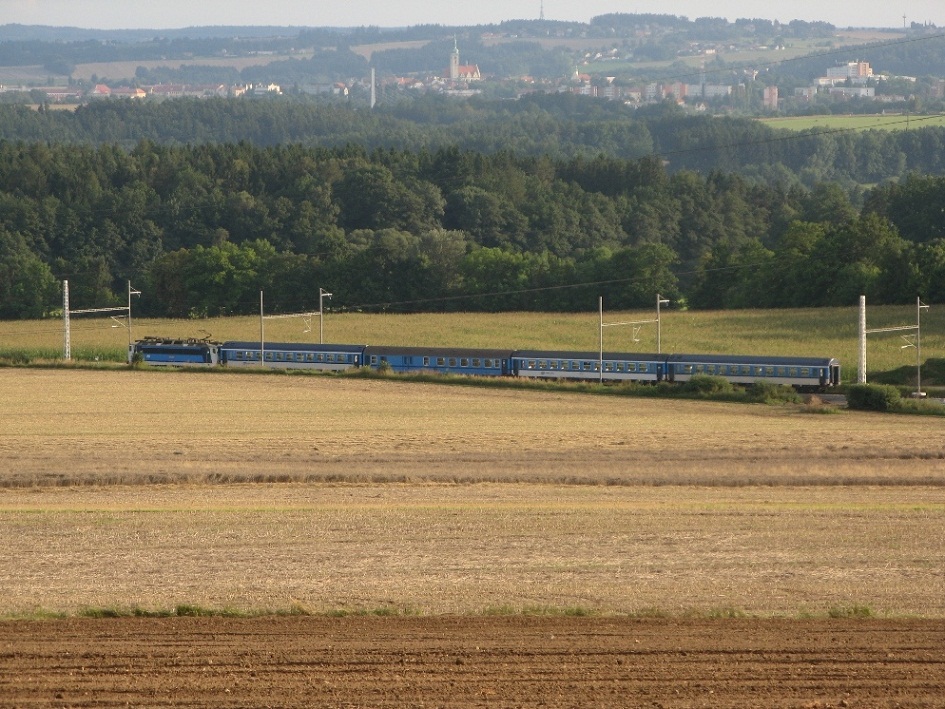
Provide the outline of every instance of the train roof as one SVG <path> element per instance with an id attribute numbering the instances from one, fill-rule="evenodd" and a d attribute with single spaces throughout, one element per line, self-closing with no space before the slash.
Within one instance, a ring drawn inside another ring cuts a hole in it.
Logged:
<path id="1" fill-rule="evenodd" d="M 601 351 L 565 351 L 543 350 L 518 350 L 513 353 L 513 357 L 532 359 L 548 359 L 601 360 Z M 614 352 L 604 351 L 603 360 L 637 361 L 658 362 L 665 360 L 665 355 L 661 355 L 649 353 L 636 353 Z"/>
<path id="2" fill-rule="evenodd" d="M 134 342 L 135 346 L 144 346 L 151 347 L 156 346 L 177 347 L 186 346 L 201 347 L 218 346 L 222 343 L 216 341 L 204 339 L 192 338 L 172 338 L 162 337 L 146 336 Z"/>
<path id="3" fill-rule="evenodd" d="M 668 356 L 668 362 L 718 364 L 792 366 L 822 367 L 839 365 L 840 361 L 834 358 L 814 357 L 737 355 L 700 354 L 673 354 Z"/>
<path id="4" fill-rule="evenodd" d="M 366 347 L 363 345 L 337 344 L 263 342 L 265 350 L 276 350 L 298 352 L 330 352 L 359 353 Z M 231 350 L 235 349 L 246 350 L 260 350 L 260 341 L 228 341 L 221 345 L 222 349 Z"/>
<path id="5" fill-rule="evenodd" d="M 443 347 L 416 347 L 384 346 L 367 346 L 365 350 L 365 355 L 392 356 L 392 355 L 423 356 L 466 357 L 501 358 L 510 358 L 514 351 L 506 349 L 486 349 Z"/>

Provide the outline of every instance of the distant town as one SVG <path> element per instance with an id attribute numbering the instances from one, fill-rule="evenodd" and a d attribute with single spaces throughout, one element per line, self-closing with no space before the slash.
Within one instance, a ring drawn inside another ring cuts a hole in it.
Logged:
<path id="1" fill-rule="evenodd" d="M 510 26 L 463 28 L 360 29 L 339 40 L 340 30 L 293 30 L 296 35 L 215 39 L 152 38 L 121 41 L 111 36 L 90 49 L 88 41 L 75 42 L 72 60 L 66 42 L 39 43 L 34 61 L 43 64 L 22 67 L 21 76 L 33 70 L 33 80 L 14 82 L 18 66 L 0 66 L 0 102 L 74 106 L 98 100 L 164 100 L 182 98 L 232 98 L 263 99 L 287 95 L 322 97 L 371 105 L 428 94 L 458 97 L 516 98 L 534 92 L 573 94 L 637 106 L 672 101 L 691 111 L 750 113 L 804 112 L 811 106 L 829 107 L 853 102 L 876 106 L 945 100 L 945 70 L 939 60 L 941 48 L 924 57 L 920 51 L 943 43 L 933 26 L 914 25 L 899 32 L 850 33 L 843 35 L 826 23 L 700 20 L 652 15 L 612 15 L 583 24 L 525 21 Z M 908 39 L 919 42 L 906 60 L 883 49 Z M 0 29 L 0 54 L 15 62 L 18 48 Z M 110 75 L 76 74 L 79 61 L 101 68 Z M 123 78 L 110 78 L 113 73 L 134 74 Z M 35 80 L 45 72 L 46 84 Z"/>

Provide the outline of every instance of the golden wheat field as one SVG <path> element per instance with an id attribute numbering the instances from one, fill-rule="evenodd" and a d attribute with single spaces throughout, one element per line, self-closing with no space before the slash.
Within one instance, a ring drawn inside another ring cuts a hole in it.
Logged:
<path id="1" fill-rule="evenodd" d="M 940 419 L 852 413 L 815 414 L 811 408 L 638 400 L 560 392 L 519 391 L 318 376 L 180 372 L 0 369 L 0 531 L 6 547 L 0 558 L 0 615 L 82 612 L 83 608 L 165 609 L 184 604 L 244 610 L 363 611 L 482 613 L 574 608 L 596 613 L 803 615 L 866 610 L 879 615 L 945 617 L 945 447 Z"/>

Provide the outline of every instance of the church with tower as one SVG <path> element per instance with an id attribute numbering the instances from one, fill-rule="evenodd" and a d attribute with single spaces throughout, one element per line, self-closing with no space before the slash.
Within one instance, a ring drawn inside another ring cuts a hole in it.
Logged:
<path id="1" fill-rule="evenodd" d="M 460 64 L 460 53 L 456 39 L 454 36 L 454 48 L 451 54 L 449 67 L 447 75 L 450 81 L 455 82 L 479 81 L 482 77 L 478 65 L 464 65 Z"/>

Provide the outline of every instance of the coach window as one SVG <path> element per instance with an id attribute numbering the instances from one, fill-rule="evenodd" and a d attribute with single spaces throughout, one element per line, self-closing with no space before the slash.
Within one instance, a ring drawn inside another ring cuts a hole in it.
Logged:
<path id="1" fill-rule="evenodd" d="M 455 368 L 457 364 L 457 362 L 456 358 L 450 358 L 449 361 L 449 367 L 451 367 Z"/>
<path id="2" fill-rule="evenodd" d="M 611 362 L 605 362 L 604 364 L 604 368 L 605 372 L 612 372 L 613 370 L 613 363 Z"/>
<path id="3" fill-rule="evenodd" d="M 481 368 L 481 360 L 477 358 L 473 358 L 472 361 L 472 366 L 475 368 Z"/>
<path id="4" fill-rule="evenodd" d="M 430 365 L 430 358 L 428 357 L 423 357 L 423 366 L 425 367 L 429 367 Z"/>
<path id="5" fill-rule="evenodd" d="M 378 359 L 377 355 L 373 355 L 370 357 L 370 361 L 371 365 L 377 365 L 378 363 Z"/>
<path id="6" fill-rule="evenodd" d="M 802 377 L 806 377 L 810 376 L 810 372 L 809 368 L 802 368 L 801 371 L 801 375 Z"/>

